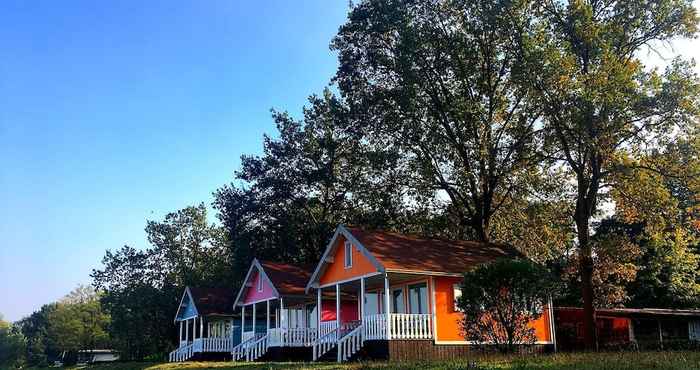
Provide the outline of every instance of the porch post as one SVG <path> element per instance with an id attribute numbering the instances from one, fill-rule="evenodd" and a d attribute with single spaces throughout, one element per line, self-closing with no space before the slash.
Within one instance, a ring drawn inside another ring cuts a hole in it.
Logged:
<path id="1" fill-rule="evenodd" d="M 317 336 L 320 337 L 321 319 L 322 318 L 321 313 L 322 309 L 321 288 L 320 285 L 317 290 Z"/>
<path id="2" fill-rule="evenodd" d="M 385 300 L 384 304 L 386 317 L 386 334 L 387 340 L 391 340 L 391 317 L 390 310 L 391 312 L 390 299 L 390 291 L 389 284 L 388 273 L 385 273 L 384 281 L 385 291 Z"/>
<path id="3" fill-rule="evenodd" d="M 204 320 L 204 316 L 200 317 L 200 338 L 204 338 Z"/>
<path id="4" fill-rule="evenodd" d="M 185 340 L 187 344 L 189 341 L 189 319 L 188 319 L 186 320 L 185 321 Z"/>
<path id="5" fill-rule="evenodd" d="M 364 324 L 365 316 L 364 312 L 365 310 L 365 279 L 363 276 L 360 280 L 360 298 L 359 296 L 360 304 L 360 319 L 362 323 L 363 324 Z"/>
<path id="6" fill-rule="evenodd" d="M 178 347 L 180 347 L 182 342 L 183 336 L 183 324 L 182 320 L 180 321 L 179 322 L 179 338 Z"/>
<path id="7" fill-rule="evenodd" d="M 266 302 L 266 328 L 269 332 L 270 326 L 270 302 L 268 299 Z"/>
<path id="8" fill-rule="evenodd" d="M 339 331 L 341 323 L 340 314 L 340 286 L 341 285 L 337 284 L 335 285 L 336 291 L 336 327 Z"/>
<path id="9" fill-rule="evenodd" d="M 284 327 L 287 328 L 288 326 L 288 321 L 285 321 L 284 318 L 284 309 L 283 298 L 280 297 L 279 299 L 280 303 L 280 327 Z"/>
<path id="10" fill-rule="evenodd" d="M 245 307 L 243 304 L 241 307 L 242 312 L 241 317 L 241 342 L 245 341 L 244 340 L 245 326 Z"/>

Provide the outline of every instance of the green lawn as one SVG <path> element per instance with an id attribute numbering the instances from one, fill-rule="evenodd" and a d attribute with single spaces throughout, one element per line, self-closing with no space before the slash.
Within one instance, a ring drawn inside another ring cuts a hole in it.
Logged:
<path id="1" fill-rule="evenodd" d="M 140 363 L 124 363 L 89 367 L 98 370 L 130 370 L 134 369 L 161 370 L 210 369 L 224 370 L 229 369 L 239 370 L 254 369 L 362 369 L 380 369 L 384 370 L 399 369 L 472 369 L 484 370 L 499 369 L 530 370 L 639 370 L 652 369 L 656 370 L 669 369 L 700 369 L 700 352 L 645 352 L 639 353 L 626 352 L 622 353 L 586 353 L 545 355 L 521 357 L 500 357 L 484 358 L 471 361 L 441 362 L 417 362 L 407 363 L 385 362 L 353 363 L 340 365 L 333 363 L 243 363 L 221 362 L 192 362 L 168 364 Z"/>

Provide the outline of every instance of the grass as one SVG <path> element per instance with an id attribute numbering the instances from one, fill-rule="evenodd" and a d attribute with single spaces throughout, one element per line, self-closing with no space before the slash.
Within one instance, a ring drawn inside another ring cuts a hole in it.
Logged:
<path id="1" fill-rule="evenodd" d="M 685 352 L 653 352 L 587 353 L 540 355 L 517 357 L 496 357 L 448 362 L 412 362 L 408 363 L 386 362 L 373 362 L 344 364 L 326 363 L 253 363 L 207 362 L 165 363 L 160 364 L 150 363 L 121 363 L 91 366 L 87 369 L 104 370 L 166 370 L 213 369 L 217 370 L 282 369 L 311 369 L 328 370 L 332 369 L 361 370 L 427 369 L 431 370 L 444 369 L 450 370 L 463 369 L 490 370 L 502 369 L 523 370 L 662 370 L 700 370 L 700 352 L 683 351 Z"/>

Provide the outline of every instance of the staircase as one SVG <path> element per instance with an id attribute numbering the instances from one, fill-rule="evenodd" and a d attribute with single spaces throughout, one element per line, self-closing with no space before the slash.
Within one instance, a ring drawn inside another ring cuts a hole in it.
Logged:
<path id="1" fill-rule="evenodd" d="M 313 361 L 316 361 L 329 351 L 336 347 L 337 343 L 338 329 L 336 328 L 324 335 L 319 337 L 313 344 Z"/>
<path id="2" fill-rule="evenodd" d="M 363 325 L 360 325 L 354 329 L 341 338 L 337 343 L 337 361 L 338 363 L 349 360 L 352 356 L 360 350 L 364 343 L 364 329 Z"/>
<path id="3" fill-rule="evenodd" d="M 243 341 L 239 344 L 234 347 L 231 352 L 233 361 L 238 361 L 242 359 L 247 356 L 247 349 L 256 341 L 261 337 L 255 335 Z"/>
<path id="4" fill-rule="evenodd" d="M 194 352 L 193 347 L 194 343 L 190 343 L 181 347 L 169 353 L 169 362 L 180 362 L 185 361 L 193 357 Z"/>
<path id="5" fill-rule="evenodd" d="M 335 351 L 335 358 L 338 363 L 347 361 L 361 349 L 364 343 L 364 325 L 360 325 L 343 335 L 342 332 L 336 329 L 321 337 L 313 344 L 313 361 L 325 359 L 330 360 L 329 356 Z"/>
<path id="6" fill-rule="evenodd" d="M 268 335 L 266 334 L 259 338 L 260 339 L 255 340 L 247 347 L 246 352 L 246 361 L 250 362 L 251 361 L 255 361 L 266 353 L 268 349 Z"/>

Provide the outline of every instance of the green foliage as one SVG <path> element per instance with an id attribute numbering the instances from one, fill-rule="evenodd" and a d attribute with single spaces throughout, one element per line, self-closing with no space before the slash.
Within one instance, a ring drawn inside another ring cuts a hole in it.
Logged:
<path id="1" fill-rule="evenodd" d="M 167 215 L 162 222 L 149 221 L 145 229 L 152 247 L 142 251 L 126 246 L 115 252 L 107 251 L 103 260 L 103 270 L 93 270 L 94 285 L 103 292 L 100 300 L 104 309 L 110 316 L 109 332 L 114 345 L 124 359 L 143 359 L 151 355 L 160 356 L 173 347 L 176 334 L 172 321 L 185 286 L 190 285 L 210 287 L 230 287 L 233 276 L 227 240 L 223 229 L 207 223 L 206 206 L 189 207 Z"/>
<path id="2" fill-rule="evenodd" d="M 403 193 L 400 184 L 402 169 L 394 164 L 396 160 L 389 151 L 371 146 L 351 126 L 352 117 L 345 102 L 326 90 L 322 96 L 311 96 L 301 121 L 295 120 L 286 113 L 272 111 L 278 130 L 278 138 L 264 137 L 263 155 L 257 156 L 243 156 L 241 169 L 235 173 L 239 184 L 231 184 L 216 190 L 214 205 L 230 237 L 237 271 L 244 274 L 253 255 L 261 258 L 310 264 L 318 260 L 335 228 L 341 223 L 387 228 L 398 228 L 409 218 L 405 216 Z"/>
<path id="3" fill-rule="evenodd" d="M 500 260 L 489 264 L 482 265 L 465 274 L 461 286 L 462 294 L 458 301 L 458 306 L 463 311 L 462 329 L 467 338 L 476 342 L 494 344 L 508 352 L 513 352 L 517 343 L 534 343 L 536 338 L 534 329 L 529 324 L 540 317 L 555 287 L 546 269 L 527 260 Z"/>
<path id="4" fill-rule="evenodd" d="M 27 345 L 26 340 L 16 326 L 3 320 L 0 314 L 0 369 L 7 368 L 19 368 L 25 363 L 26 347 Z"/>
<path id="5" fill-rule="evenodd" d="M 539 138 L 537 126 L 540 108 L 527 100 L 528 88 L 522 81 L 521 57 L 514 31 L 528 21 L 528 3 L 520 1 L 462 1 L 458 0 L 412 1 L 360 1 L 352 8 L 347 23 L 342 26 L 331 46 L 338 51 L 340 64 L 336 77 L 341 90 L 360 119 L 356 122 L 370 141 L 395 149 L 408 172 L 405 180 L 413 202 L 448 216 L 447 231 L 452 237 L 488 240 L 494 237 L 493 218 L 512 201 L 512 195 L 521 196 L 536 182 L 526 181 L 533 176 L 541 158 L 537 153 Z"/>

